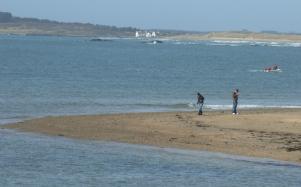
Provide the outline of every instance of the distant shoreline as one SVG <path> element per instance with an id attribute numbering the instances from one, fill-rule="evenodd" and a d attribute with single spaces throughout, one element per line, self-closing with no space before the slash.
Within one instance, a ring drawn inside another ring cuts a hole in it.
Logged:
<path id="1" fill-rule="evenodd" d="M 163 36 L 165 37 L 150 38 L 153 40 L 164 40 L 185 41 L 215 41 L 228 42 L 226 41 L 232 42 L 230 41 L 237 42 L 269 42 L 290 43 L 301 43 L 301 35 L 279 35 L 279 37 L 278 37 L 274 35 L 273 36 L 262 34 L 258 34 L 258 36 L 254 37 L 241 37 L 233 35 L 233 37 L 231 36 L 223 35 L 225 36 L 214 35 L 192 34 L 185 34 L 185 35 Z M 135 37 L 129 36 L 101 36 L 81 35 L 58 34 L 48 34 L 46 33 L 42 34 L 38 34 L 18 33 L 20 32 L 14 33 L 8 33 L 1 31 L 1 27 L 0 30 L 0 36 L 22 36 L 43 37 L 68 37 L 89 38 L 118 38 L 122 39 L 123 38 L 136 39 Z"/>
<path id="2" fill-rule="evenodd" d="M 176 40 L 197 41 L 212 41 L 216 40 L 225 41 L 240 41 L 261 42 L 301 42 L 301 35 L 295 34 L 279 34 L 261 33 L 249 32 L 251 33 L 230 32 L 210 32 L 212 33 L 204 34 L 187 34 L 168 37 L 166 38 L 169 39 Z"/>
<path id="3" fill-rule="evenodd" d="M 218 111 L 206 112 L 204 116 L 199 116 L 194 112 L 170 112 L 115 114 L 47 117 L 1 126 L 4 128 L 14 129 L 27 132 L 40 133 L 53 136 L 62 136 L 70 138 L 96 140 L 103 140 L 136 144 L 142 144 L 155 146 L 209 151 L 214 152 L 221 152 L 229 154 L 257 157 L 262 157 L 301 163 L 301 109 L 254 109 L 250 110 L 241 110 L 241 115 L 232 115 L 230 111 Z"/>
<path id="4" fill-rule="evenodd" d="M 15 35 L 44 36 L 89 37 L 131 37 L 135 38 L 136 31 L 146 32 L 148 30 L 131 27 L 120 27 L 87 23 L 80 23 L 62 22 L 44 19 L 15 17 L 9 12 L 0 12 L 0 35 L 6 35 L 10 34 Z M 151 29 L 152 31 L 157 33 L 158 39 L 190 40 L 196 41 L 201 40 L 215 40 L 258 41 L 301 42 L 301 34 L 289 33 L 280 33 L 272 31 L 260 32 L 254 32 L 245 30 L 239 31 L 222 31 L 216 32 L 210 31 L 206 32 L 190 31 L 164 30 L 160 29 Z"/>

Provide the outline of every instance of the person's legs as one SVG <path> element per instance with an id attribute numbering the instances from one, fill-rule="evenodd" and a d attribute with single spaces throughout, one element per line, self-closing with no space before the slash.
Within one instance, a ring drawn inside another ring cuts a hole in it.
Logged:
<path id="1" fill-rule="evenodd" d="M 234 101 L 233 104 L 232 112 L 233 114 L 237 114 L 237 102 Z"/>
<path id="2" fill-rule="evenodd" d="M 199 106 L 199 113 L 197 114 L 202 115 L 202 110 L 203 104 L 202 102 Z"/>

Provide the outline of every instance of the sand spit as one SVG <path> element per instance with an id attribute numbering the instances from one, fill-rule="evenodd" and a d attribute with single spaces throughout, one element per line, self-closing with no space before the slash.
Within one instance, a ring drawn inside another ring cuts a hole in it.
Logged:
<path id="1" fill-rule="evenodd" d="M 229 111 L 207 112 L 204 116 L 199 116 L 194 112 L 141 113 L 106 115 L 76 116 L 52 117 L 47 117 L 3 126 L 2 128 L 7 128 L 16 129 L 22 131 L 40 133 L 53 136 L 62 136 L 73 138 L 96 140 L 104 140 L 137 144 L 143 144 L 164 147 L 169 147 L 187 149 L 202 150 L 248 156 L 271 158 L 280 160 L 296 162 L 301 162 L 301 109 L 257 109 L 243 111 L 238 115 L 232 115 Z"/>

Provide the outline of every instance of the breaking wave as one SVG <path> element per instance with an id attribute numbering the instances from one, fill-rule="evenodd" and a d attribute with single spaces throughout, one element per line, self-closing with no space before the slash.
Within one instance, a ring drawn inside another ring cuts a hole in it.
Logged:
<path id="1" fill-rule="evenodd" d="M 238 40 L 214 40 L 212 41 L 167 41 L 171 43 L 171 44 L 178 45 L 200 45 L 219 46 L 229 46 L 233 47 L 240 46 L 252 46 L 257 47 L 255 46 L 268 47 L 294 47 L 301 48 L 301 42 L 287 42 L 263 41 L 258 41 Z"/>
<path id="2" fill-rule="evenodd" d="M 301 47 L 301 43 L 297 42 L 274 42 L 256 41 L 234 41 L 228 40 L 230 41 L 219 40 L 215 40 L 207 43 L 207 45 L 228 46 L 260 46 L 277 47 Z"/>

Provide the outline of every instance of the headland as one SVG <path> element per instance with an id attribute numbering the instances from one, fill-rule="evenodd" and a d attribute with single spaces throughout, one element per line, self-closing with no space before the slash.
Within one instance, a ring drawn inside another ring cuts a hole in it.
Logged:
<path id="1" fill-rule="evenodd" d="M 88 37 L 120 37 L 135 38 L 135 34 L 137 30 L 145 32 L 147 30 L 131 27 L 120 27 L 87 23 L 74 23 L 62 22 L 50 20 L 34 18 L 27 18 L 17 17 L 8 12 L 0 12 L 0 34 L 5 35 L 19 35 L 42 36 L 65 36 Z M 245 30 L 239 31 L 220 31 L 216 32 L 212 31 L 205 32 L 191 31 L 165 30 L 159 29 L 155 29 L 157 35 L 157 39 L 182 40 L 187 41 L 210 41 L 214 40 L 233 41 L 253 41 L 276 42 L 301 42 L 301 34 L 295 33 L 282 33 L 271 31 L 254 32 Z"/>

